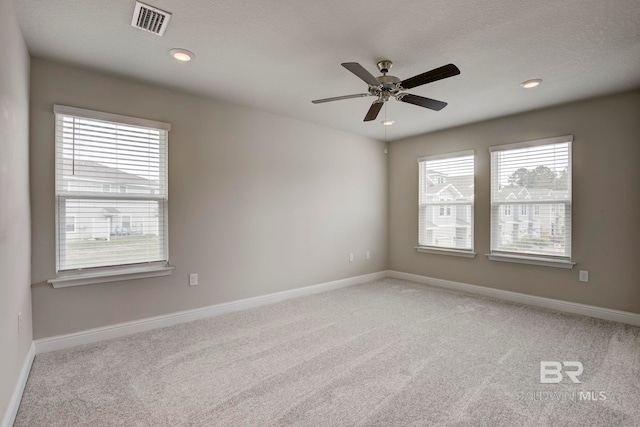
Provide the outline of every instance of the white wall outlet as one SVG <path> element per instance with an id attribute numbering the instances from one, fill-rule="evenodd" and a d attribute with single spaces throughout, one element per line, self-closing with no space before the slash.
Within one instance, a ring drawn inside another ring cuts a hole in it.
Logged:
<path id="1" fill-rule="evenodd" d="M 589 271 L 585 270 L 580 270 L 579 273 L 579 280 L 582 282 L 588 282 L 589 280 Z"/>
<path id="2" fill-rule="evenodd" d="M 366 251 L 365 256 L 366 259 L 370 259 L 371 255 L 370 251 Z"/>
<path id="3" fill-rule="evenodd" d="M 196 273 L 192 273 L 190 274 L 189 275 L 189 286 L 193 286 L 198 285 L 198 274 Z"/>
<path id="4" fill-rule="evenodd" d="M 22 331 L 23 326 L 22 313 L 20 313 L 22 312 L 18 313 L 18 334 L 20 335 Z"/>
<path id="5" fill-rule="evenodd" d="M 349 262 L 353 262 L 354 260 L 354 253 L 350 253 L 349 256 Z"/>

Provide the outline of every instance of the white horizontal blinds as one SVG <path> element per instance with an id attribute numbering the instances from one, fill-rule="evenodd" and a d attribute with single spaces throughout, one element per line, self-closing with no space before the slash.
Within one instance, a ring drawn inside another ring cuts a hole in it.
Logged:
<path id="1" fill-rule="evenodd" d="M 58 271 L 159 262 L 166 262 L 168 257 L 167 233 L 167 148 L 168 130 L 131 124 L 131 118 L 122 116 L 125 123 L 112 121 L 120 116 L 104 115 L 112 120 L 99 120 L 101 113 L 56 106 L 56 168 Z M 78 111 L 82 117 L 68 113 Z"/>
<path id="2" fill-rule="evenodd" d="M 419 169 L 419 246 L 472 251 L 474 242 L 474 151 L 465 151 L 443 155 L 422 157 L 418 159 Z"/>
<path id="3" fill-rule="evenodd" d="M 59 254 L 60 270 L 79 269 L 166 261 L 164 244 L 165 214 L 165 204 L 161 201 L 127 200 L 107 200 L 60 198 L 58 203 L 60 239 Z"/>
<path id="4" fill-rule="evenodd" d="M 572 136 L 561 137 L 495 147 L 491 148 L 491 200 L 492 204 L 491 223 L 491 248 L 493 252 L 507 252 L 529 255 L 554 257 L 571 259 L 571 197 L 572 191 L 571 150 Z"/>

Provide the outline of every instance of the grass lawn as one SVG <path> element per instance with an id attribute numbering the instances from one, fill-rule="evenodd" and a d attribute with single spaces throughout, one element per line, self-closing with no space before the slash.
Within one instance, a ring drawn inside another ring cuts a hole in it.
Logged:
<path id="1" fill-rule="evenodd" d="M 65 269 L 93 267 L 160 260 L 164 258 L 159 242 L 159 237 L 156 235 L 144 235 L 115 236 L 111 236 L 111 240 L 90 240 L 92 239 L 68 241 L 66 245 L 66 264 Z"/>

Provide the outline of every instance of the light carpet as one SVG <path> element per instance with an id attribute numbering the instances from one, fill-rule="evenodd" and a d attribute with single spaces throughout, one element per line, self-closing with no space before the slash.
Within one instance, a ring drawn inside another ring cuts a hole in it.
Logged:
<path id="1" fill-rule="evenodd" d="M 640 328 L 453 292 L 395 279 L 386 279 L 253 309 L 36 356 L 14 426 L 472 426 L 640 426 Z M 585 368 L 578 385 L 565 377 L 560 384 L 540 384 L 540 361 L 580 361 Z"/>

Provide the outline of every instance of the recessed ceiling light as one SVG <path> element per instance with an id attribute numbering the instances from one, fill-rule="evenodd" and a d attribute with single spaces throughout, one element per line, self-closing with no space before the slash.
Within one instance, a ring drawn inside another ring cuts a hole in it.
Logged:
<path id="1" fill-rule="evenodd" d="M 187 62 L 195 58 L 195 55 L 191 52 L 187 50 L 178 48 L 174 48 L 169 51 L 170 55 L 175 59 L 179 61 L 186 62 Z"/>
<path id="2" fill-rule="evenodd" d="M 394 124 L 396 122 L 393 120 L 383 120 L 381 123 L 385 126 L 390 126 Z"/>
<path id="3" fill-rule="evenodd" d="M 542 83 L 543 80 L 541 79 L 532 79 L 525 81 L 520 84 L 521 87 L 527 89 L 534 88 L 538 86 Z"/>

